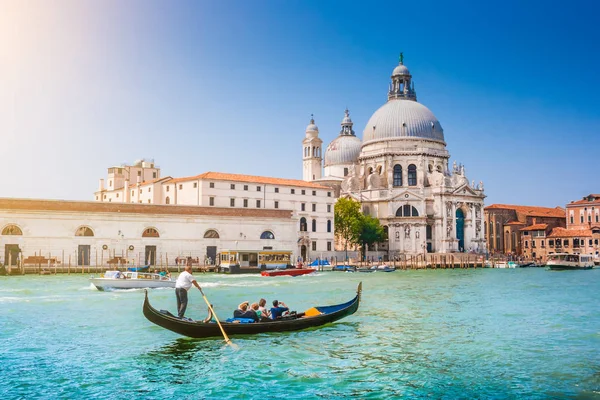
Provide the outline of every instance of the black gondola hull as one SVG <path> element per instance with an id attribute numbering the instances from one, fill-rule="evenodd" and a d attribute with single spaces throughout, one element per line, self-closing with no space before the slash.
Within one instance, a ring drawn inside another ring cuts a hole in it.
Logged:
<path id="1" fill-rule="evenodd" d="M 362 284 L 359 284 L 355 298 L 348 302 L 334 306 L 316 307 L 325 310 L 329 309 L 334 311 L 310 317 L 304 317 L 246 324 L 221 322 L 221 325 L 228 336 L 241 335 L 249 335 L 262 333 L 294 331 L 317 327 L 339 320 L 356 312 L 359 306 Z M 143 314 L 151 322 L 181 335 L 193 338 L 223 337 L 218 325 L 214 322 L 205 323 L 201 321 L 187 321 L 161 312 L 151 306 L 148 297 L 148 292 L 146 291 L 143 307 Z"/>

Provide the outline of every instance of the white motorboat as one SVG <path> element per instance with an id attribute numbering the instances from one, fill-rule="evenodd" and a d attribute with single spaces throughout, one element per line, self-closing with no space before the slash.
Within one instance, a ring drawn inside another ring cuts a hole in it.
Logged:
<path id="1" fill-rule="evenodd" d="M 91 283 L 100 291 L 120 289 L 156 288 L 174 288 L 176 282 L 165 276 L 159 274 L 140 272 L 133 272 L 129 271 L 125 272 L 115 271 L 106 271 L 103 277 L 96 278 L 94 277 L 90 278 Z"/>
<path id="2" fill-rule="evenodd" d="M 578 270 L 591 269 L 594 267 L 594 263 L 592 255 L 578 254 L 558 253 L 548 255 L 548 260 L 545 265 L 551 270 Z"/>

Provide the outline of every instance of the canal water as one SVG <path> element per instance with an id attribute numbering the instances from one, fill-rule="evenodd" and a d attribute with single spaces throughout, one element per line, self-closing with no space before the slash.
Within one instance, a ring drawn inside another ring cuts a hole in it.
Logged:
<path id="1" fill-rule="evenodd" d="M 313 330 L 232 338 L 240 349 L 234 350 L 218 339 L 188 339 L 149 323 L 142 314 L 143 291 L 98 292 L 90 287 L 87 275 L 0 277 L 0 399 L 67 398 L 129 399 L 133 398 L 258 399 L 352 398 L 371 399 L 424 397 L 449 399 L 494 398 L 600 398 L 600 270 L 555 272 L 534 268 L 405 271 L 366 273 L 325 272 L 297 278 L 196 274 L 220 318 L 227 318 L 241 301 L 281 300 L 299 312 L 312 306 L 342 303 L 353 298 L 358 282 L 363 281 L 363 300 L 357 313 L 336 323 Z M 152 289 L 149 297 L 156 308 L 175 310 L 175 297 L 173 289 Z M 202 319 L 208 312 L 199 291 L 191 289 L 187 317 Z"/>

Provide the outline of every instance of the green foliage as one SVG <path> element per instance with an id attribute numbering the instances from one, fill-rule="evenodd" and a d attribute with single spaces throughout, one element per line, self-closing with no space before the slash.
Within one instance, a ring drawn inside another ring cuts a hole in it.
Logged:
<path id="1" fill-rule="evenodd" d="M 386 237 L 385 232 L 378 219 L 367 215 L 363 215 L 361 221 L 361 228 L 359 238 L 360 242 L 362 246 L 363 256 L 367 247 L 375 243 L 379 243 L 385 241 Z"/>
<path id="2" fill-rule="evenodd" d="M 360 223 L 362 218 L 362 214 L 360 208 L 360 204 L 352 199 L 342 198 L 337 200 L 334 209 L 334 214 L 335 234 L 344 240 L 344 248 L 347 253 L 348 245 L 354 245 L 359 244 L 360 232 Z"/>
<path id="3" fill-rule="evenodd" d="M 386 237 L 385 232 L 378 219 L 371 216 L 365 215 L 361 212 L 361 208 L 360 203 L 352 199 L 340 198 L 337 202 L 334 210 L 336 235 L 344 240 L 345 250 L 347 254 L 348 246 L 361 245 L 363 249 L 363 255 L 366 246 L 385 241 Z"/>

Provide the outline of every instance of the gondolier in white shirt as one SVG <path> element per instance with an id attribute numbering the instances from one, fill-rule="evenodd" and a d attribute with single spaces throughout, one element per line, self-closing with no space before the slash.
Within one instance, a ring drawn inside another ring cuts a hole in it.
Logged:
<path id="1" fill-rule="evenodd" d="M 175 292 L 177 300 L 177 310 L 179 318 L 183 318 L 187 307 L 188 301 L 188 290 L 194 285 L 202 292 L 201 288 L 191 273 L 192 269 L 191 263 L 188 262 L 183 272 L 181 272 L 176 282 L 175 288 Z"/>

